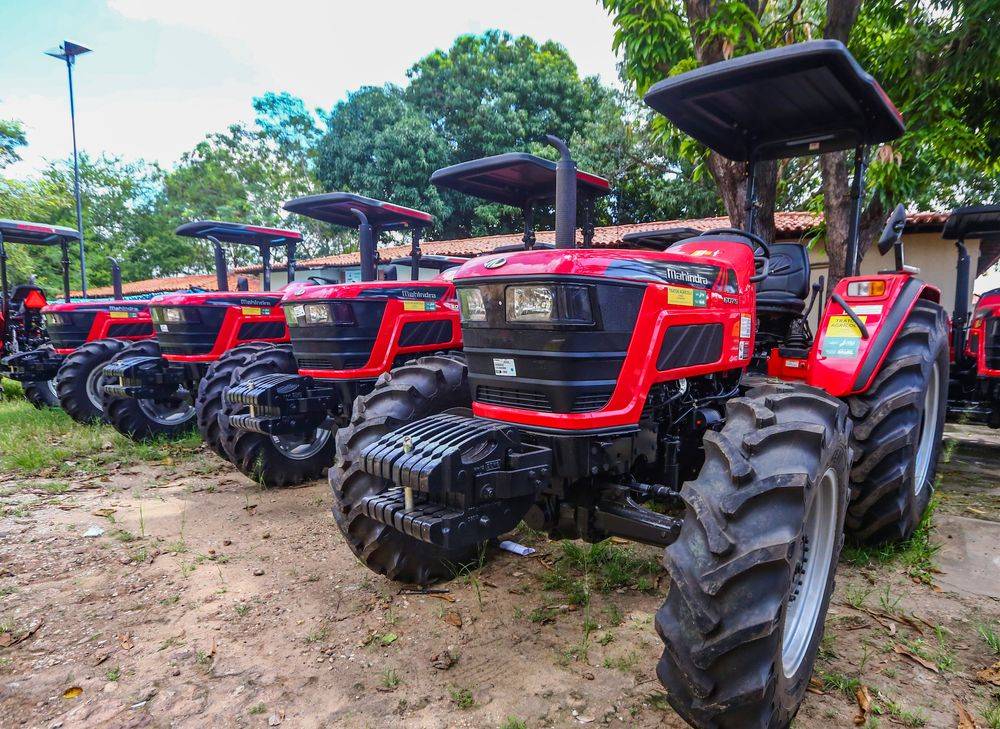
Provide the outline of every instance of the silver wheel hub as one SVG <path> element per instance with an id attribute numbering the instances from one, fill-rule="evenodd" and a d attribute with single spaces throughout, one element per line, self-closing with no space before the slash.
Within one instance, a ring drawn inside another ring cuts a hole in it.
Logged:
<path id="1" fill-rule="evenodd" d="M 928 477 L 937 448 L 936 429 L 939 412 L 939 403 L 940 388 L 938 364 L 935 360 L 931 373 L 931 377 L 925 392 L 923 409 L 915 457 L 913 487 L 914 494 L 920 494 L 928 485 Z"/>
<path id="2" fill-rule="evenodd" d="M 839 480 L 834 468 L 829 468 L 816 485 L 804 520 L 801 553 L 799 560 L 794 569 L 793 583 L 786 607 L 782 639 L 781 663 L 785 677 L 790 678 L 797 673 L 807 656 L 818 623 L 822 618 L 824 600 L 832 566 L 832 557 L 837 542 Z"/>
<path id="3" fill-rule="evenodd" d="M 149 399 L 138 399 L 140 410 L 152 421 L 160 425 L 169 427 L 182 424 L 193 418 L 195 414 L 195 407 L 188 402 L 185 397 L 176 401 L 161 401 Z"/>
<path id="4" fill-rule="evenodd" d="M 276 449 L 291 460 L 305 460 L 314 456 L 324 448 L 332 435 L 332 430 L 327 427 L 328 423 L 324 424 L 306 435 L 272 435 L 271 439 Z"/>
<path id="5" fill-rule="evenodd" d="M 103 399 L 101 387 L 101 381 L 103 366 L 97 366 L 88 375 L 85 385 L 85 391 L 88 398 L 93 407 L 99 411 L 103 409 Z"/>

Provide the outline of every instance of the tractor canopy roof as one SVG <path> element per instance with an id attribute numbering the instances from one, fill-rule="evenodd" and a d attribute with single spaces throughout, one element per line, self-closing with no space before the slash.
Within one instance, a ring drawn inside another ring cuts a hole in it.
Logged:
<path id="1" fill-rule="evenodd" d="M 842 43 L 832 40 L 817 40 L 764 51 L 705 66 L 661 81 L 651 87 L 644 97 L 646 104 L 662 114 L 687 134 L 730 160 L 777 159 L 822 153 L 887 142 L 900 136 L 905 128 L 900 114 L 874 78 L 864 71 Z"/>
<path id="2" fill-rule="evenodd" d="M 5 219 L 0 219 L 0 234 L 5 242 L 42 245 L 52 245 L 61 244 L 73 240 L 79 240 L 80 235 L 77 230 L 70 228 L 30 222 Z"/>
<path id="3" fill-rule="evenodd" d="M 452 165 L 435 171 L 430 179 L 433 184 L 493 202 L 519 207 L 532 203 L 554 199 L 556 190 L 556 163 L 529 153 L 506 153 Z M 587 172 L 577 170 L 578 194 L 591 198 L 605 195 L 610 192 L 609 182 L 605 179 Z"/>
<path id="4" fill-rule="evenodd" d="M 418 259 L 420 267 L 443 271 L 453 267 L 462 265 L 468 260 L 467 258 L 439 255 L 431 255 L 421 254 Z M 408 266 L 412 264 L 413 259 L 410 255 L 389 260 L 392 265 L 403 266 Z"/>
<path id="5" fill-rule="evenodd" d="M 425 212 L 346 192 L 334 192 L 296 198 L 288 201 L 283 205 L 286 210 L 319 220 L 337 225 L 355 228 L 359 226 L 359 220 L 351 210 L 358 210 L 364 214 L 372 226 L 381 230 L 392 230 L 413 227 L 423 227 L 433 223 L 433 217 Z"/>
<path id="6" fill-rule="evenodd" d="M 223 242 L 253 245 L 260 247 L 274 245 L 284 245 L 302 240 L 302 235 L 296 231 L 250 225 L 238 223 L 205 220 L 189 222 L 178 227 L 175 232 L 179 236 L 202 238 L 213 237 Z"/>
<path id="7" fill-rule="evenodd" d="M 626 234 L 621 238 L 627 247 L 639 247 L 657 250 L 665 250 L 678 241 L 699 236 L 703 231 L 689 227 L 675 227 L 649 231 L 638 231 Z"/>
<path id="8" fill-rule="evenodd" d="M 996 236 L 1000 236 L 1000 205 L 979 205 L 962 207 L 955 209 L 946 222 L 942 233 L 942 237 L 949 240 L 964 239 L 975 239 Z"/>

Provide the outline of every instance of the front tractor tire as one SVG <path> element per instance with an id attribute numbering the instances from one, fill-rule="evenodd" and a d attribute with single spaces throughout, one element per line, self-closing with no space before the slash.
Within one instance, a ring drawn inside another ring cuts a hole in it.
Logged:
<path id="1" fill-rule="evenodd" d="M 848 402 L 854 422 L 853 432 L 855 457 L 852 473 L 853 498 L 845 523 L 848 535 L 854 542 L 875 544 L 905 540 L 913 534 L 929 504 L 933 491 L 947 408 L 949 361 L 947 315 L 939 304 L 919 299 L 915 304 L 870 388 L 866 392 L 850 398 Z"/>
<path id="2" fill-rule="evenodd" d="M 235 428 L 230 425 L 229 418 L 247 411 L 248 406 L 222 401 L 218 419 L 220 444 L 229 460 L 244 474 L 266 487 L 289 487 L 319 478 L 333 460 L 335 428 L 330 420 L 308 433 L 272 436 Z M 230 386 L 268 374 L 297 374 L 298 367 L 289 345 L 267 345 L 249 356 L 246 363 L 233 371 Z"/>
<path id="3" fill-rule="evenodd" d="M 103 367 L 127 346 L 127 342 L 116 339 L 103 339 L 85 343 L 68 355 L 60 367 L 55 380 L 55 388 L 61 408 L 75 421 L 82 424 L 88 424 L 104 420 L 104 402 L 103 387 L 105 380 L 102 376 Z"/>
<path id="4" fill-rule="evenodd" d="M 460 355 L 446 354 L 420 358 L 381 376 L 372 392 L 356 399 L 351 424 L 337 434 L 336 464 L 329 469 L 329 478 L 334 502 L 333 516 L 351 550 L 370 569 L 393 580 L 411 584 L 424 585 L 453 577 L 462 567 L 475 561 L 478 555 L 475 547 L 462 551 L 448 551 L 416 539 L 367 516 L 357 507 L 364 496 L 385 492 L 392 484 L 361 469 L 361 454 L 364 448 L 385 434 L 413 421 L 454 408 L 472 406 L 465 360 Z"/>
<path id="5" fill-rule="evenodd" d="M 843 542 L 842 531 L 848 495 L 850 421 L 846 405 L 822 391 L 802 385 L 774 384 L 757 387 L 728 403 L 724 429 L 705 434 L 705 464 L 696 479 L 683 485 L 684 521 L 677 540 L 666 549 L 664 563 L 670 577 L 669 592 L 654 621 L 665 648 L 656 670 L 674 709 L 693 726 L 726 729 L 777 728 L 789 725 L 805 695 L 823 631 L 824 620 L 833 590 L 835 570 Z"/>
<path id="6" fill-rule="evenodd" d="M 41 410 L 60 407 L 60 403 L 56 392 L 55 379 L 44 381 L 22 382 L 22 388 L 25 399 L 37 409 Z M 51 345 L 45 345 L 45 348 L 51 350 Z"/>
<path id="7" fill-rule="evenodd" d="M 205 375 L 199 383 L 195 404 L 197 427 L 203 439 L 215 453 L 224 459 L 230 460 L 222 442 L 219 418 L 223 408 L 223 397 L 237 369 L 251 362 L 255 356 L 272 345 L 258 342 L 250 342 L 236 347 L 226 352 L 209 367 Z"/>
<path id="8" fill-rule="evenodd" d="M 135 441 L 149 441 L 157 438 L 172 439 L 177 438 L 189 432 L 195 426 L 195 408 L 185 397 L 176 401 L 164 402 L 148 399 L 114 397 L 106 395 L 104 401 L 104 413 L 107 420 L 118 432 Z M 160 345 L 154 340 L 141 340 L 128 345 L 110 360 L 108 364 L 126 357 L 137 356 L 161 357 Z"/>

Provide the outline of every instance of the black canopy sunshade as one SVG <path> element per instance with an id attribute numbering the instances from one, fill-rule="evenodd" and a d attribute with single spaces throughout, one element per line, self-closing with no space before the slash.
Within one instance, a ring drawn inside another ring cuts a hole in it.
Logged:
<path id="1" fill-rule="evenodd" d="M 948 240 L 971 239 L 1000 236 L 1000 205 L 980 205 L 956 208 L 946 222 L 941 236 Z"/>
<path id="2" fill-rule="evenodd" d="M 210 221 L 194 221 L 179 226 L 174 233 L 180 236 L 199 238 L 206 238 L 210 236 L 224 242 L 264 246 L 281 245 L 302 240 L 302 236 L 298 231 L 257 226 L 230 222 Z"/>
<path id="3" fill-rule="evenodd" d="M 532 154 L 515 152 L 496 155 L 457 164 L 437 170 L 431 176 L 430 180 L 435 185 L 456 190 L 465 194 L 494 202 L 522 208 L 528 204 L 554 199 L 556 186 L 556 163 Z M 606 195 L 611 191 L 607 180 L 587 172 L 577 170 L 578 194 L 591 198 Z"/>
<path id="4" fill-rule="evenodd" d="M 704 232 L 687 226 L 670 228 L 648 231 L 639 231 L 626 234 L 621 238 L 628 247 L 635 246 L 660 250 L 664 250 L 680 240 L 699 236 Z"/>
<path id="5" fill-rule="evenodd" d="M 643 100 L 693 138 L 731 160 L 774 159 L 816 154 L 886 142 L 900 136 L 904 130 L 902 118 L 878 83 L 864 71 L 841 42 L 830 40 L 816 40 L 752 54 L 706 66 L 662 80 L 650 88 Z"/>
<path id="6" fill-rule="evenodd" d="M 6 219 L 0 219 L 0 233 L 5 241 L 25 244 L 54 245 L 64 243 L 73 240 L 79 240 L 80 236 L 79 232 L 75 229 L 32 222 Z"/>
<path id="7" fill-rule="evenodd" d="M 333 224 L 349 227 L 358 227 L 359 221 L 352 209 L 359 210 L 365 215 L 372 226 L 381 230 L 392 230 L 411 227 L 423 227 L 433 223 L 433 217 L 425 212 L 346 192 L 334 192 L 295 198 L 285 203 L 284 208 L 292 212 Z"/>

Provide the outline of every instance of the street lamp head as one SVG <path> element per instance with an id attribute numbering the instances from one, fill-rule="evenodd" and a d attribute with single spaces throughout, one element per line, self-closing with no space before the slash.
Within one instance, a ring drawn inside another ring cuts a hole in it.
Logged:
<path id="1" fill-rule="evenodd" d="M 71 62 L 76 56 L 91 52 L 91 49 L 65 39 L 59 46 L 45 51 L 45 54 L 58 59 Z"/>

